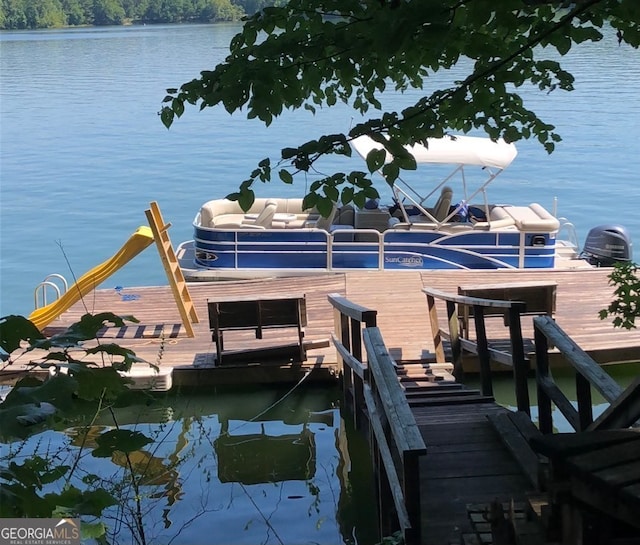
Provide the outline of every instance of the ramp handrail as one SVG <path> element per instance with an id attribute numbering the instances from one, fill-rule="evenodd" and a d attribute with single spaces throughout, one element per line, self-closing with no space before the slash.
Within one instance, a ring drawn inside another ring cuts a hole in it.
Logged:
<path id="1" fill-rule="evenodd" d="M 553 432 L 552 402 L 557 407 L 575 431 L 586 431 L 625 428 L 632 426 L 640 417 L 640 376 L 625 390 L 594 360 L 585 352 L 547 315 L 533 319 L 536 351 L 536 375 L 540 431 L 548 435 Z M 549 368 L 549 346 L 553 346 L 560 351 L 575 372 L 577 410 L 554 381 Z M 611 405 L 594 421 L 593 417 L 592 396 L 592 388 L 596 389 Z"/>
<path id="2" fill-rule="evenodd" d="M 364 399 L 362 386 L 368 379 L 366 375 L 367 370 L 363 357 L 363 331 L 365 327 L 376 327 L 377 311 L 366 308 L 350 301 L 339 294 L 334 293 L 328 295 L 328 299 L 334 310 L 334 333 L 332 340 L 338 352 L 338 364 L 342 363 L 343 399 L 343 406 L 351 405 L 351 411 L 356 429 L 360 429 L 364 406 Z"/>
<path id="3" fill-rule="evenodd" d="M 361 429 L 368 425 L 375 475 L 377 480 L 379 523 L 381 535 L 388 535 L 399 527 L 402 532 L 405 545 L 420 543 L 420 473 L 419 460 L 426 452 L 426 447 L 395 371 L 396 365 L 385 346 L 380 331 L 376 326 L 376 311 L 358 305 L 337 294 L 331 294 L 327 297 L 334 308 L 336 331 L 332 338 L 342 365 L 343 392 L 344 406 L 352 412 L 356 429 Z"/>
<path id="4" fill-rule="evenodd" d="M 517 408 L 530 416 L 530 404 L 527 379 L 529 367 L 525 357 L 521 324 L 521 316 L 526 310 L 525 302 L 490 299 L 454 294 L 433 288 L 426 287 L 422 289 L 427 298 L 428 311 L 437 363 L 445 363 L 445 357 L 443 339 L 449 339 L 454 369 L 453 374 L 459 382 L 463 379 L 462 352 L 463 348 L 476 353 L 480 365 L 482 395 L 493 396 L 493 391 L 491 367 L 490 363 L 493 361 L 512 366 L 514 378 Z M 485 312 L 489 309 L 500 309 L 507 313 L 511 353 L 507 353 L 490 349 L 486 335 Z M 475 342 L 460 337 L 459 307 L 472 307 L 476 336 Z M 436 298 L 446 303 L 448 331 L 441 329 L 436 304 Z"/>

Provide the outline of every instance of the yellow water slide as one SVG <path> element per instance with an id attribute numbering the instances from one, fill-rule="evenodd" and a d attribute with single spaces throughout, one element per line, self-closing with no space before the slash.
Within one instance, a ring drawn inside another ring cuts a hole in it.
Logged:
<path id="1" fill-rule="evenodd" d="M 146 248 L 153 243 L 153 235 L 151 229 L 146 226 L 140 226 L 131 236 L 118 252 L 110 258 L 81 276 L 62 296 L 52 303 L 37 309 L 28 317 L 39 329 L 43 328 L 92 290 L 117 271 Z"/>

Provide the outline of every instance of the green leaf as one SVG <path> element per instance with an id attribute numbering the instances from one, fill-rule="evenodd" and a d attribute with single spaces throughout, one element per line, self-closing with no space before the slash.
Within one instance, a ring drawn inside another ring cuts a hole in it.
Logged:
<path id="1" fill-rule="evenodd" d="M 350 203 L 353 199 L 354 190 L 353 187 L 345 187 L 342 191 L 341 197 L 341 201 L 343 205 Z"/>
<path id="2" fill-rule="evenodd" d="M 99 489 L 91 491 L 82 491 L 73 486 L 68 486 L 59 494 L 49 494 L 45 495 L 45 499 L 55 501 L 58 508 L 66 508 L 67 511 L 83 515 L 98 517 L 102 515 L 103 510 L 114 505 L 118 505 L 118 501 L 104 489 Z"/>
<path id="3" fill-rule="evenodd" d="M 38 495 L 36 488 L 23 486 L 18 482 L 12 485 L 0 485 L 0 512 L 3 518 L 16 517 L 18 518 L 25 517 L 43 518 L 50 517 L 52 512 L 55 508 L 55 504 L 44 499 Z"/>
<path id="4" fill-rule="evenodd" d="M 253 191 L 247 188 L 242 188 L 239 195 L 238 199 L 237 199 L 241 209 L 245 211 L 249 210 L 255 201 L 255 195 Z"/>
<path id="5" fill-rule="evenodd" d="M 318 200 L 316 206 L 320 214 L 324 217 L 328 217 L 331 212 L 334 205 L 333 201 L 328 198 L 323 198 Z"/>
<path id="6" fill-rule="evenodd" d="M 556 48 L 561 55 L 565 55 L 571 48 L 572 43 L 570 38 L 563 36 L 559 36 L 554 40 L 554 44 Z"/>
<path id="7" fill-rule="evenodd" d="M 99 331 L 105 327 L 123 327 L 126 321 L 131 322 L 138 323 L 138 320 L 131 316 L 125 316 L 121 317 L 110 312 L 105 312 L 96 314 L 84 314 L 79 321 L 71 325 L 67 330 L 48 339 L 39 340 L 31 343 L 30 349 L 36 349 L 49 350 L 52 348 L 69 348 L 78 347 L 84 341 L 97 338 Z"/>
<path id="8" fill-rule="evenodd" d="M 107 528 L 103 522 L 89 523 L 81 521 L 81 539 L 82 541 L 100 538 L 106 534 Z"/>
<path id="9" fill-rule="evenodd" d="M 383 176 L 384 176 L 387 183 L 391 184 L 398 178 L 399 174 L 399 169 L 397 164 L 394 160 L 394 162 L 385 164 L 382 169 Z"/>
<path id="10" fill-rule="evenodd" d="M 124 371 L 128 371 L 134 363 L 144 363 L 143 359 L 137 357 L 133 351 L 114 343 L 105 343 L 92 348 L 86 349 L 86 354 L 90 355 L 101 354 L 108 356 L 114 366 L 119 370 Z M 113 361 L 113 357 L 121 358 L 121 361 Z"/>
<path id="11" fill-rule="evenodd" d="M 303 210 L 309 210 L 315 207 L 317 204 L 319 200 L 319 195 L 316 193 L 308 193 L 303 199 Z"/>
<path id="12" fill-rule="evenodd" d="M 163 107 L 160 112 L 161 121 L 166 128 L 169 129 L 173 123 L 174 117 L 174 112 L 168 107 Z"/>
<path id="13" fill-rule="evenodd" d="M 332 209 L 334 205 L 339 199 L 339 191 L 335 186 L 327 185 L 325 187 L 325 191 L 327 207 L 328 208 L 327 213 L 322 215 L 328 216 Z"/>
<path id="14" fill-rule="evenodd" d="M 368 154 L 366 159 L 367 167 L 371 173 L 375 172 L 383 166 L 385 162 L 387 153 L 385 149 L 372 149 Z"/>
<path id="15" fill-rule="evenodd" d="M 43 402 L 49 403 L 53 405 L 57 408 L 64 411 L 70 410 L 73 405 L 73 399 L 78 387 L 77 381 L 73 376 L 69 376 L 65 374 L 59 374 L 44 381 L 31 377 L 26 377 L 15 384 L 13 388 L 0 406 L 0 408 L 5 410 L 10 408 L 19 407 L 25 404 L 37 404 Z"/>
<path id="16" fill-rule="evenodd" d="M 11 353 L 20 348 L 22 341 L 26 341 L 32 343 L 45 337 L 34 324 L 23 316 L 13 315 L 9 315 L 4 317 L 0 318 L 0 360 L 5 361 Z"/>
<path id="17" fill-rule="evenodd" d="M 184 111 L 184 101 L 178 98 L 174 98 L 172 102 L 172 108 L 173 112 L 177 117 L 181 117 Z"/>
<path id="18" fill-rule="evenodd" d="M 417 170 L 417 164 L 415 159 L 412 155 L 408 154 L 398 157 L 396 157 L 395 161 L 398 166 L 399 167 L 404 170 Z"/>
<path id="19" fill-rule="evenodd" d="M 2 479 L 10 481 L 19 481 L 22 486 L 33 487 L 38 489 L 42 489 L 41 474 L 49 470 L 50 462 L 46 459 L 39 456 L 35 456 L 26 460 L 22 465 L 15 462 L 10 462 L 7 470 L 1 472 Z"/>
<path id="20" fill-rule="evenodd" d="M 113 400 L 117 398 L 128 390 L 127 386 L 131 381 L 122 377 L 113 366 L 110 366 L 98 368 L 87 368 L 82 372 L 73 375 L 77 382 L 77 394 L 78 398 L 88 401 L 97 401 L 103 397 L 108 400 Z"/>
<path id="21" fill-rule="evenodd" d="M 96 438 L 97 448 L 92 451 L 93 457 L 110 457 L 116 451 L 127 453 L 139 450 L 153 441 L 140 432 L 121 429 L 108 431 Z"/>
<path id="22" fill-rule="evenodd" d="M 287 184 L 292 184 L 293 182 L 293 177 L 287 170 L 283 169 L 282 168 L 279 172 L 279 176 L 282 182 L 286 183 Z"/>

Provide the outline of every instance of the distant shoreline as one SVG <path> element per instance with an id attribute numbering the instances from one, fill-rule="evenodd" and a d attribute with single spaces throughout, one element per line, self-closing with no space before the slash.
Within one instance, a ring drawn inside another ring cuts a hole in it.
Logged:
<path id="1" fill-rule="evenodd" d="M 83 3 L 78 0 L 52 0 L 31 7 L 26 3 L 16 5 L 9 11 L 0 6 L 0 30 L 37 30 L 145 25 L 190 24 L 210 24 L 228 22 L 235 23 L 274 4 L 275 0 L 209 0 L 203 4 L 200 0 L 163 0 L 163 2 L 151 2 L 144 5 L 123 0 L 110 0 L 108 4 L 98 3 Z"/>
<path id="2" fill-rule="evenodd" d="M 131 20 L 117 24 L 97 25 L 86 24 L 76 25 L 69 25 L 29 28 L 0 28 L 0 32 L 15 32 L 34 31 L 57 30 L 82 29 L 107 28 L 138 26 L 177 26 L 200 25 L 212 24 L 231 23 L 240 23 L 241 19 L 235 20 L 225 20 L 224 19 L 206 22 L 198 21 L 164 22 L 146 22 Z"/>
<path id="3" fill-rule="evenodd" d="M 57 26 L 33 28 L 0 28 L 0 32 L 14 32 L 35 31 L 58 30 L 81 29 L 111 28 L 139 26 L 179 26 L 217 24 L 229 23 L 230 24 L 237 24 L 241 22 L 240 20 L 221 20 L 206 22 L 193 21 L 173 22 L 161 22 L 153 23 L 130 20 L 119 24 L 101 25 L 89 25 L 91 24 Z"/>

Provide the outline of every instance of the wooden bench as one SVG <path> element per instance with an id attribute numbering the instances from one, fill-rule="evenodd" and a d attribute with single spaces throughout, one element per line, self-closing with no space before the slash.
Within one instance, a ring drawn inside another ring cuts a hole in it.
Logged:
<path id="1" fill-rule="evenodd" d="M 216 347 L 218 365 L 225 363 L 269 360 L 275 358 L 299 363 L 307 359 L 303 342 L 304 333 L 303 329 L 306 325 L 306 304 L 304 295 L 277 297 L 208 301 L 209 322 L 213 341 Z M 230 331 L 254 331 L 256 339 L 263 339 L 265 330 L 291 328 L 296 330 L 297 342 L 260 348 L 227 350 L 224 344 L 224 333 Z"/>
<path id="2" fill-rule="evenodd" d="M 520 301 L 525 303 L 525 311 L 520 315 L 546 315 L 553 316 L 556 309 L 556 300 L 557 282 L 519 282 L 517 283 L 507 283 L 459 286 L 457 294 L 466 296 L 507 301 Z M 461 320 L 461 329 L 464 337 L 468 338 L 469 324 L 469 318 L 473 316 L 471 307 L 464 304 L 458 313 Z M 505 326 L 509 325 L 508 319 L 509 315 L 504 309 L 487 307 L 484 311 L 485 316 L 503 316 Z"/>

